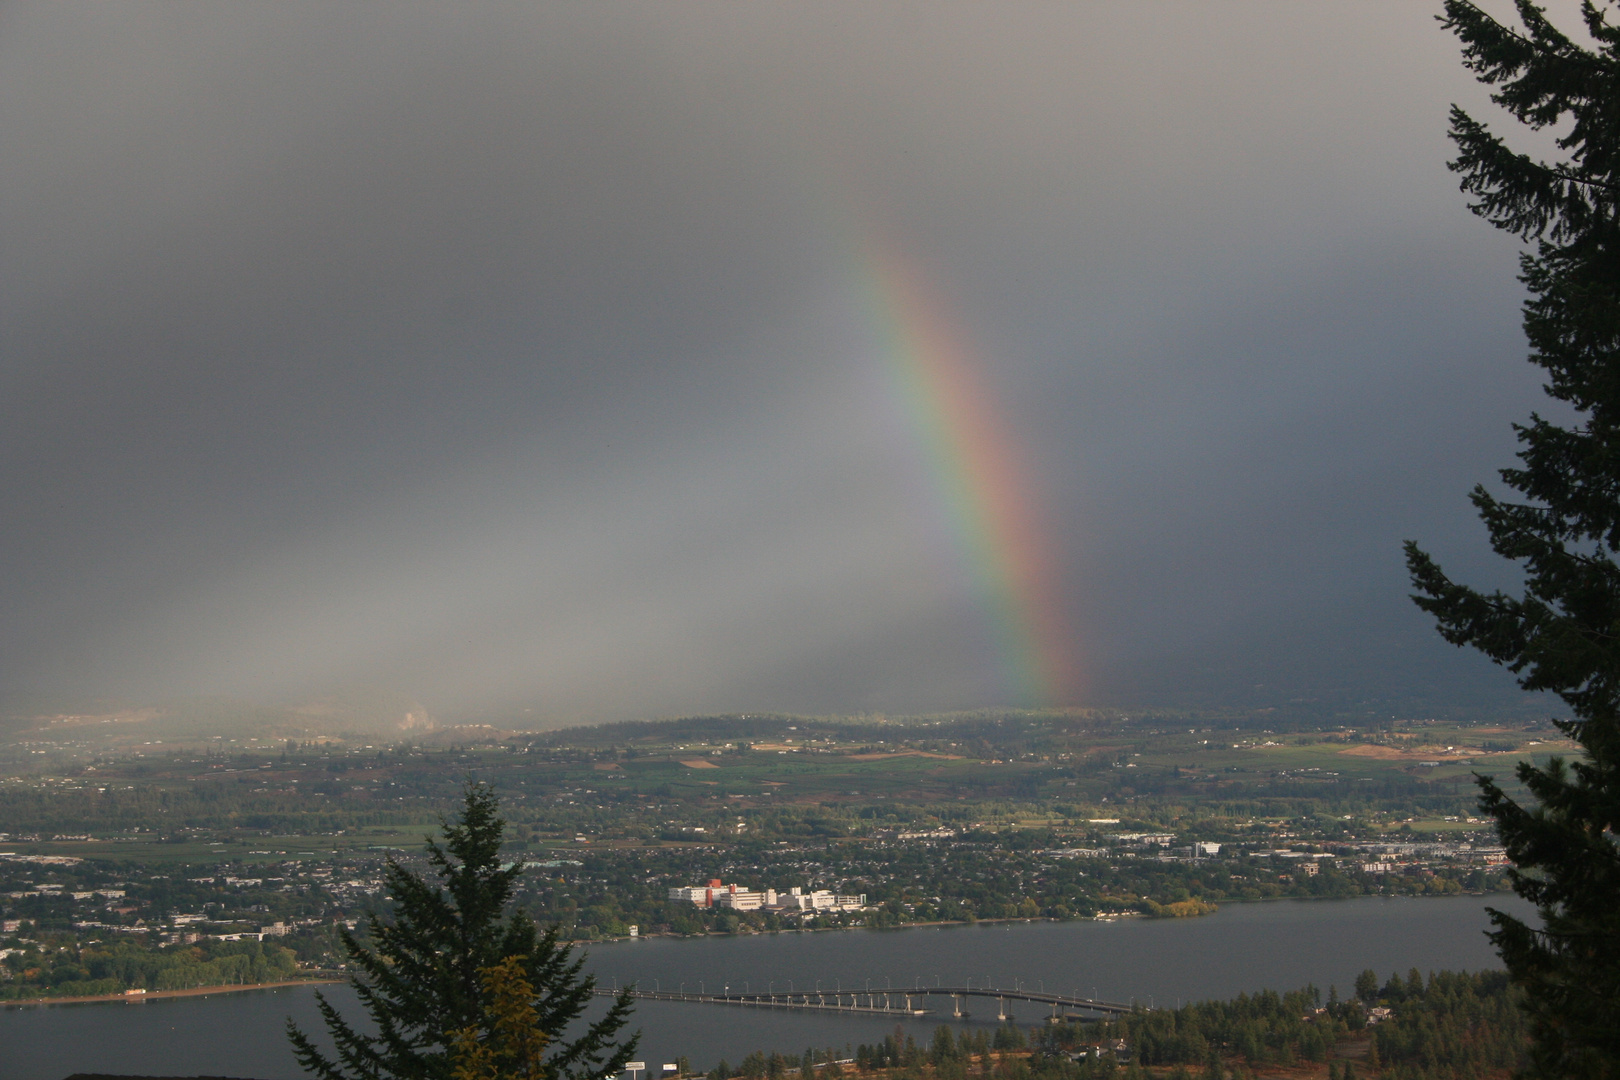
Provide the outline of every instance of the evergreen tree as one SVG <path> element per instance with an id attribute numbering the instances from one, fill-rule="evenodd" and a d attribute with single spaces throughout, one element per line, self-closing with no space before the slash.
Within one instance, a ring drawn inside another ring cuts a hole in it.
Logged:
<path id="1" fill-rule="evenodd" d="M 583 959 L 559 941 L 555 925 L 541 932 L 523 912 L 505 914 L 520 867 L 502 868 L 498 857 L 503 828 L 495 795 L 482 785 L 468 785 L 460 816 L 444 824 L 444 844 L 428 842 L 428 858 L 443 886 L 428 881 L 390 861 L 386 881 L 396 906 L 390 923 L 373 914 L 369 921 L 370 949 L 345 930 L 342 939 L 356 972 L 351 981 L 378 1034 L 361 1034 L 319 993 L 317 1003 L 335 1047 L 336 1060 L 328 1057 L 289 1019 L 287 1029 L 300 1065 L 323 1080 L 428 1080 L 543 1075 L 549 1080 L 605 1080 L 620 1072 L 635 1050 L 637 1036 L 614 1042 L 630 1015 L 631 999 L 621 992 L 604 1015 L 571 1039 L 564 1038 L 570 1025 L 582 1015 L 594 992 L 594 979 L 580 976 Z"/>
<path id="2" fill-rule="evenodd" d="M 1534 1038 L 1532 1075 L 1581 1078 L 1620 1076 L 1620 767 L 1620 301 L 1620 30 L 1608 18 L 1606 2 L 1586 0 L 1581 9 L 1589 44 L 1580 44 L 1557 27 L 1529 0 L 1516 0 L 1519 27 L 1502 24 L 1464 0 L 1446 0 L 1443 25 L 1461 39 L 1465 65 L 1492 90 L 1492 100 L 1532 130 L 1557 129 L 1559 154 L 1546 161 L 1515 152 L 1485 125 L 1453 106 L 1450 134 L 1460 153 L 1453 164 L 1476 214 L 1534 246 L 1521 257 L 1521 278 L 1529 293 L 1522 320 L 1535 363 L 1547 372 L 1546 390 L 1574 419 L 1558 423 L 1535 415 L 1518 430 L 1520 466 L 1500 473 L 1513 498 L 1499 499 L 1480 486 L 1471 494 L 1497 554 L 1521 564 L 1523 594 L 1483 593 L 1452 582 L 1430 557 L 1409 542 L 1407 556 L 1419 606 L 1436 617 L 1441 634 L 1453 644 L 1473 646 L 1516 674 L 1525 690 L 1554 692 L 1573 715 L 1556 726 L 1581 746 L 1575 760 L 1519 764 L 1516 774 L 1535 800 L 1523 806 L 1481 775 L 1482 806 L 1495 820 L 1511 861 L 1513 887 L 1538 908 L 1539 928 L 1496 910 L 1491 938 L 1526 997 Z"/>
<path id="3" fill-rule="evenodd" d="M 550 1038 L 540 1025 L 534 989 L 523 974 L 522 965 L 526 957 L 509 956 L 499 964 L 482 970 L 484 991 L 489 1002 L 490 1025 L 487 1031 L 471 1024 L 456 1034 L 452 1075 L 455 1080 L 541 1080 L 545 1073 L 544 1055 Z"/>

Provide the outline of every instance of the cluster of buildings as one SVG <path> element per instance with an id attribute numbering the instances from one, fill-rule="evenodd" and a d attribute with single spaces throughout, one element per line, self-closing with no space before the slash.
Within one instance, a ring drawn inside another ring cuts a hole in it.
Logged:
<path id="1" fill-rule="evenodd" d="M 1154 857 L 1160 862 L 1199 861 L 1220 856 L 1223 847 L 1220 842 L 1200 841 L 1178 847 L 1172 847 L 1177 838 L 1174 834 L 1160 833 L 1122 833 L 1111 835 L 1107 838 L 1124 857 L 1135 857 L 1135 853 L 1158 852 Z M 1071 847 L 1045 850 L 1041 853 L 1044 857 L 1074 859 L 1105 858 L 1114 852 L 1109 849 L 1094 847 Z"/>
<path id="2" fill-rule="evenodd" d="M 163 934 L 163 941 L 167 944 L 188 944 L 207 939 L 230 941 L 253 940 L 264 941 L 296 934 L 300 927 L 315 927 L 331 923 L 335 925 L 340 924 L 354 930 L 359 920 L 351 918 L 328 919 L 316 917 L 301 918 L 289 923 L 279 920 L 267 925 L 261 925 L 257 931 L 210 932 L 192 927 L 204 921 L 204 917 L 199 915 L 177 915 L 170 918 L 174 929 Z"/>
<path id="3" fill-rule="evenodd" d="M 1326 843 L 1327 851 L 1300 851 L 1289 848 L 1270 849 L 1247 843 L 1236 844 L 1199 841 L 1176 847 L 1176 836 L 1166 833 L 1117 833 L 1106 836 L 1112 847 L 1079 847 L 1048 849 L 1039 853 L 1046 858 L 1089 859 L 1119 855 L 1126 858 L 1143 857 L 1162 862 L 1198 861 L 1226 856 L 1285 860 L 1306 877 L 1319 874 L 1323 866 L 1340 866 L 1340 856 L 1350 856 L 1349 863 L 1355 869 L 1368 874 L 1408 873 L 1440 866 L 1475 865 L 1493 869 L 1508 862 L 1502 846 L 1465 842 L 1405 842 L 1370 841 Z"/>
<path id="4" fill-rule="evenodd" d="M 8 898 L 17 899 L 42 896 L 56 898 L 69 897 L 75 901 L 89 901 L 98 898 L 111 901 L 124 898 L 127 892 L 123 889 L 105 888 L 81 891 L 66 890 L 64 886 L 52 884 L 42 884 L 30 889 L 9 892 L 5 894 Z"/>
<path id="5" fill-rule="evenodd" d="M 931 840 L 951 839 L 958 836 L 958 830 L 941 827 L 932 829 L 912 830 L 887 829 L 878 831 L 873 835 L 879 838 L 900 841 Z"/>
<path id="6" fill-rule="evenodd" d="M 1100 1059 L 1106 1056 L 1112 1057 L 1121 1062 L 1129 1060 L 1131 1050 L 1130 1045 L 1125 1039 L 1115 1039 L 1103 1042 L 1084 1045 L 1068 1052 L 1067 1056 L 1072 1062 L 1080 1063 L 1089 1058 Z"/>
<path id="7" fill-rule="evenodd" d="M 1152 833 L 1132 832 L 1111 834 L 1106 839 L 1117 845 L 1128 848 L 1144 848 L 1152 846 L 1168 847 L 1176 841 L 1176 835 L 1168 833 Z"/>
<path id="8" fill-rule="evenodd" d="M 784 893 L 773 889 L 758 891 L 744 889 L 734 884 L 726 884 L 717 878 L 702 886 L 672 886 L 668 892 L 668 900 L 689 902 L 698 907 L 737 910 L 764 910 L 778 912 L 858 911 L 867 907 L 866 895 L 840 895 L 827 890 L 806 891 L 796 886 Z"/>
<path id="9" fill-rule="evenodd" d="M 1488 868 L 1500 867 L 1508 862 L 1504 848 L 1498 845 L 1465 843 L 1391 843 L 1363 842 L 1336 845 L 1336 850 L 1349 854 L 1358 859 L 1356 864 L 1361 872 L 1371 874 L 1408 873 L 1415 870 L 1426 870 L 1435 865 L 1476 865 Z"/>

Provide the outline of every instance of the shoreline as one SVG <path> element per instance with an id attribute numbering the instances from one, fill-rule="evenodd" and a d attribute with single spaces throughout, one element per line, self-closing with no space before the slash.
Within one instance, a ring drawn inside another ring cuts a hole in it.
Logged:
<path id="1" fill-rule="evenodd" d="M 1422 900 L 1464 897 L 1516 896 L 1510 889 L 1481 891 L 1465 890 L 1455 894 L 1379 893 L 1348 896 L 1280 896 L 1255 898 L 1229 897 L 1210 903 L 1215 910 L 1188 916 L 1153 916 L 1134 910 L 1100 913 L 1095 916 L 1074 916 L 1064 919 L 1048 916 L 987 917 L 970 920 L 945 920 L 899 923 L 886 927 L 852 926 L 808 926 L 741 932 L 709 932 L 698 934 L 655 932 L 641 934 L 636 937 L 623 936 L 565 942 L 570 945 L 585 947 L 655 939 L 692 940 L 785 934 L 864 931 L 881 933 L 931 927 L 964 927 L 984 924 L 1102 922 L 1143 919 L 1154 921 L 1175 921 L 1217 914 L 1224 905 L 1257 905 L 1286 902 L 1336 902 L 1369 899 L 1411 899 Z"/>
<path id="2" fill-rule="evenodd" d="M 43 997 L 0 1001 L 0 1007 L 11 1008 L 56 1005 L 121 1002 L 128 1004 L 140 1004 L 148 1001 L 303 986 L 339 984 L 347 980 L 338 978 L 308 978 L 253 984 L 234 984 L 153 991 L 142 994 L 128 995 L 122 992 L 104 995 Z"/>
<path id="3" fill-rule="evenodd" d="M 598 946 L 626 944 L 640 940 L 686 940 L 727 939 L 736 937 L 841 932 L 889 933 L 914 929 L 1044 923 L 1111 922 L 1124 920 L 1183 921 L 1178 918 L 1154 918 L 1133 910 L 1096 916 L 1059 919 L 1047 916 L 995 917 L 965 921 L 944 920 L 898 924 L 885 927 L 847 926 L 814 926 L 755 931 L 749 934 L 723 933 L 686 934 L 658 933 L 584 941 L 559 942 L 559 944 L 588 950 Z M 0 1000 L 0 1010 L 25 1007 L 122 1002 L 133 1005 L 147 1001 L 306 986 L 338 985 L 347 982 L 347 976 L 326 976 L 253 984 L 234 984 L 155 991 L 137 995 L 116 994 Z M 1289 901 L 1298 902 L 1411 899 L 1415 900 L 1514 895 L 1509 891 L 1465 892 L 1443 896 L 1428 896 L 1421 894 L 1367 894 L 1349 897 L 1271 897 L 1222 901 L 1235 906 L 1269 904 Z"/>

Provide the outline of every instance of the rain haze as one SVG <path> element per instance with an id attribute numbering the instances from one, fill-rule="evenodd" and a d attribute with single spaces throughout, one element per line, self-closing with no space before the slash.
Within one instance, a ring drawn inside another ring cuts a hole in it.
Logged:
<path id="1" fill-rule="evenodd" d="M 0 704 L 214 695 L 283 700 L 363 684 L 411 695 L 442 715 L 561 722 L 744 711 L 901 713 L 1013 705 L 1272 703 L 1303 698 L 1458 703 L 1512 699 L 1511 678 L 1444 644 L 1408 600 L 1399 542 L 1416 537 L 1464 580 L 1500 580 L 1465 494 L 1512 459 L 1512 424 L 1543 404 L 1518 326 L 1515 244 L 1471 216 L 1446 165 L 1448 104 L 1496 119 L 1428 4 L 146 5 L 0 8 L 0 445 Z"/>

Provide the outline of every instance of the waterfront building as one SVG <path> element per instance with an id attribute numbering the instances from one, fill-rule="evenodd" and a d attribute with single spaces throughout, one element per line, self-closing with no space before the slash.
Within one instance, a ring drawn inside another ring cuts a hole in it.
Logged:
<path id="1" fill-rule="evenodd" d="M 714 898 L 713 907 L 735 910 L 757 910 L 767 906 L 775 907 L 777 903 L 777 894 L 773 888 L 761 892 L 739 889 L 733 886 L 729 890 L 717 893 Z"/>
<path id="2" fill-rule="evenodd" d="M 725 884 L 719 879 L 713 879 L 705 886 L 679 886 L 669 888 L 667 897 L 670 901 L 689 902 L 699 907 L 722 908 L 739 911 L 766 910 L 790 912 L 811 912 L 833 910 L 859 910 L 867 907 L 865 894 L 851 895 L 836 894 L 829 890 L 806 891 L 796 886 L 785 893 L 778 893 L 775 889 L 749 890 L 734 884 Z"/>

